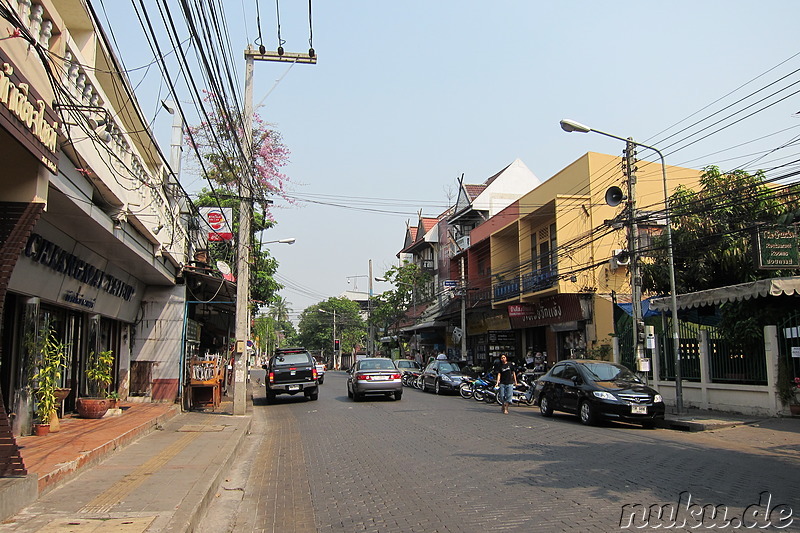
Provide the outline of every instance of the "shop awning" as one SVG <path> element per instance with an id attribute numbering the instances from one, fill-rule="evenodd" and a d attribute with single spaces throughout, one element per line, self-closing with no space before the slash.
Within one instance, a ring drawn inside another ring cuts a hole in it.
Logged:
<path id="1" fill-rule="evenodd" d="M 188 268 L 184 268 L 182 273 L 187 289 L 187 300 L 194 303 L 208 303 L 230 312 L 235 312 L 236 289 L 236 283 L 226 280 L 220 276 Z"/>
<path id="2" fill-rule="evenodd" d="M 676 297 L 678 310 L 696 308 L 701 306 L 716 305 L 733 301 L 738 301 L 767 296 L 800 295 L 800 277 L 784 277 L 767 279 L 679 295 Z M 666 311 L 670 309 L 670 297 L 653 298 L 651 302 L 651 308 L 658 311 Z"/>
<path id="3" fill-rule="evenodd" d="M 406 332 L 413 332 L 426 329 L 442 327 L 446 327 L 449 323 L 446 321 L 431 320 L 431 321 L 424 322 L 411 326 L 404 327 L 399 331 Z"/>

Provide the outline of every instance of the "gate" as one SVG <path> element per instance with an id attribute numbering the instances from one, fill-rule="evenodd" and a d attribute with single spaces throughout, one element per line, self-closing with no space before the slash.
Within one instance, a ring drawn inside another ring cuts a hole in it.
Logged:
<path id="1" fill-rule="evenodd" d="M 700 381 L 700 361 L 699 336 L 700 328 L 697 324 L 679 321 L 679 344 L 681 367 L 681 380 L 692 381 Z M 675 380 L 675 367 L 672 331 L 672 317 L 666 317 L 666 328 L 661 334 L 659 360 L 659 380 Z"/>
<path id="2" fill-rule="evenodd" d="M 785 362 L 788 373 L 787 379 L 793 380 L 800 376 L 800 313 L 795 313 L 787 318 L 778 328 L 779 342 L 779 356 Z"/>

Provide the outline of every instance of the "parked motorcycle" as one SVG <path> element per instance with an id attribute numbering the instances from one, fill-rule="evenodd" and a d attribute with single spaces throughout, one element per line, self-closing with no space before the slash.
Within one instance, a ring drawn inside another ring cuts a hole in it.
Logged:
<path id="1" fill-rule="evenodd" d="M 473 397 L 473 389 L 476 378 L 464 378 L 459 388 L 459 393 L 462 398 L 468 399 Z"/>

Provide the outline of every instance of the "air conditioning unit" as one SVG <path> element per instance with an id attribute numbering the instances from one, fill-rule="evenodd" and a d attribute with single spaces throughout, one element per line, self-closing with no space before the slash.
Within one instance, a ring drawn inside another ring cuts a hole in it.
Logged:
<path id="1" fill-rule="evenodd" d="M 626 266 L 630 264 L 631 258 L 630 254 L 627 250 L 623 249 L 615 249 L 612 251 L 612 255 L 609 262 L 612 269 L 615 269 L 621 266 Z"/>

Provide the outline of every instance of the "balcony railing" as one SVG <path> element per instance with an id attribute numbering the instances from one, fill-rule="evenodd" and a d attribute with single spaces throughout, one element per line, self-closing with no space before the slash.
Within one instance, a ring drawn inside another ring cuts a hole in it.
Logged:
<path id="1" fill-rule="evenodd" d="M 519 279 L 516 279 L 501 281 L 493 285 L 493 295 L 495 301 L 505 300 L 519 296 L 520 292 L 520 284 Z"/>
<path id="2" fill-rule="evenodd" d="M 556 269 L 551 267 L 546 269 L 541 269 L 531 272 L 522 275 L 522 292 L 534 292 L 550 288 L 555 285 L 557 278 L 557 273 Z"/>

